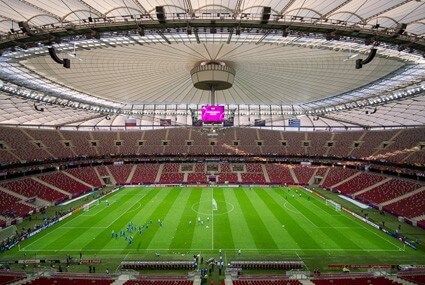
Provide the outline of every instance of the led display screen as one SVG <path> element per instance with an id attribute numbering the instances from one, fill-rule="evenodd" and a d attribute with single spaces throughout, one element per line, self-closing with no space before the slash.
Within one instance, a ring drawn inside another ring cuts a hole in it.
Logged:
<path id="1" fill-rule="evenodd" d="M 224 121 L 224 106 L 202 106 L 201 112 L 202 116 L 202 122 L 207 123 L 220 123 Z"/>

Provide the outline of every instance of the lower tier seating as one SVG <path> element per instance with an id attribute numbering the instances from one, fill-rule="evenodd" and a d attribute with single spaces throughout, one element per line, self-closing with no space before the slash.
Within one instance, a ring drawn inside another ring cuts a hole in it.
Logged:
<path id="1" fill-rule="evenodd" d="M 397 285 L 395 284 L 403 285 L 400 283 L 390 280 L 383 277 L 366 277 L 364 278 L 346 278 L 324 279 L 315 279 L 311 280 L 314 284 L 319 285 Z"/>

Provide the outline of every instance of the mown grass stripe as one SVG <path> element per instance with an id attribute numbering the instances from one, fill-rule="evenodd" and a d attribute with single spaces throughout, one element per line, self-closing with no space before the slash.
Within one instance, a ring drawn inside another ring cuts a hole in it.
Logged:
<path id="1" fill-rule="evenodd" d="M 244 214 L 242 217 L 246 219 L 249 231 L 253 237 L 257 248 L 260 249 L 262 248 L 277 249 L 279 248 L 275 242 L 272 235 L 269 231 L 268 227 L 264 224 L 262 218 L 248 196 L 246 191 L 253 191 L 251 190 L 244 190 L 242 189 L 236 192 L 238 193 L 237 197 L 240 206 Z"/>
<path id="2" fill-rule="evenodd" d="M 231 233 L 233 240 L 235 250 L 243 248 L 257 248 L 254 238 L 250 232 L 249 227 L 245 218 L 243 210 L 240 205 L 236 195 L 240 189 L 223 188 L 223 192 L 226 202 L 233 206 L 233 211 L 228 213 L 229 221 L 231 227 L 227 230 Z"/>
<path id="3" fill-rule="evenodd" d="M 178 225 L 184 220 L 183 216 L 185 208 L 184 206 L 186 205 L 189 199 L 191 192 L 194 192 L 190 189 L 184 188 L 177 188 L 172 191 L 178 192 L 179 194 L 174 201 L 174 202 L 165 214 L 165 216 L 162 220 L 162 227 L 159 227 L 157 232 L 149 245 L 150 248 L 156 247 L 160 248 L 163 247 L 173 249 L 169 247 L 175 238 Z M 177 235 L 177 239 L 179 238 Z"/>
<path id="4" fill-rule="evenodd" d="M 311 225 L 301 221 L 298 216 L 294 216 L 294 213 L 289 211 L 285 207 L 285 203 L 288 203 L 287 199 L 282 197 L 285 193 L 279 188 L 277 189 L 270 189 L 259 192 L 259 196 L 266 201 L 267 201 L 269 208 L 282 213 L 281 222 L 285 225 L 285 229 L 291 237 L 291 238 L 297 242 L 297 246 L 300 250 L 305 249 L 319 249 L 323 247 L 313 236 L 315 231 L 311 226 Z"/>
<path id="5" fill-rule="evenodd" d="M 195 248 L 207 250 L 212 250 L 212 241 L 211 237 L 212 227 L 212 221 L 211 217 L 212 207 L 212 188 L 204 188 L 201 190 L 200 188 L 194 191 L 202 191 L 201 196 L 199 202 L 198 212 L 197 217 L 200 217 L 203 223 L 201 224 L 196 221 L 194 223 L 194 228 L 195 228 L 191 245 L 192 248 Z M 210 219 L 207 222 L 207 216 Z"/>
<path id="6" fill-rule="evenodd" d="M 191 245 L 196 224 L 197 213 L 194 211 L 198 211 L 199 207 L 199 201 L 201 197 L 202 189 L 189 189 L 190 195 L 185 204 L 182 205 L 184 210 L 178 224 L 176 228 L 175 237 L 172 241 L 169 248 L 173 250 L 178 249 L 185 249 L 189 250 Z M 189 220 L 191 222 L 189 225 Z"/>
<path id="7" fill-rule="evenodd" d="M 141 200 L 138 196 L 136 199 L 133 195 L 130 199 L 133 203 L 131 207 L 124 208 L 125 211 L 121 210 L 121 212 L 116 216 L 110 216 L 111 219 L 104 222 L 109 226 L 95 237 L 95 238 L 84 246 L 83 249 L 97 249 L 101 250 L 108 247 L 112 241 L 118 242 L 121 241 L 125 244 L 125 240 L 115 240 L 110 237 L 113 228 L 115 232 L 119 232 L 122 228 L 123 231 L 131 219 L 134 223 L 134 217 L 142 208 L 144 202 L 154 198 L 158 196 L 159 192 L 155 191 L 143 190 L 148 193 L 146 193 Z"/>
<path id="8" fill-rule="evenodd" d="M 232 229 L 232 226 L 230 222 L 229 215 L 234 214 L 229 211 L 234 208 L 228 204 L 224 195 L 224 191 L 229 191 L 229 189 L 217 188 L 214 191 L 214 198 L 217 202 L 218 210 L 214 214 L 214 249 L 227 248 L 235 248 Z"/>

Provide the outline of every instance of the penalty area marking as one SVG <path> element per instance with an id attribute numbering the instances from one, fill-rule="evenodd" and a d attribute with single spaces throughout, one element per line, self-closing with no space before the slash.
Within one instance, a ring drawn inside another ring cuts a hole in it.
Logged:
<path id="1" fill-rule="evenodd" d="M 298 214 L 302 216 L 315 227 L 318 228 L 320 227 L 318 226 L 307 217 L 300 211 L 297 208 L 298 213 L 294 211 L 289 210 L 286 206 L 287 202 L 288 203 L 293 207 L 296 209 L 295 206 L 294 206 L 288 201 L 284 203 L 284 207 L 290 211 L 296 214 Z"/>
<path id="2" fill-rule="evenodd" d="M 57 228 L 53 229 L 49 234 L 51 234 L 57 230 L 59 229 L 63 229 L 64 228 L 63 226 L 71 222 L 76 220 L 77 218 L 81 216 L 82 215 L 77 215 L 73 217 L 72 216 L 68 218 L 71 219 L 62 225 L 58 225 L 60 222 L 54 225 L 56 226 L 57 224 Z M 122 216 L 128 212 L 132 207 L 138 203 L 140 204 L 140 202 L 138 200 L 130 206 L 127 211 L 126 211 L 119 216 L 111 223 L 107 226 L 105 227 L 108 228 L 112 225 Z M 39 237 L 29 244 L 25 246 L 22 250 L 29 251 L 31 251 L 25 248 L 29 247 L 32 246 L 32 245 L 40 240 L 45 237 L 44 235 Z M 146 195 L 145 193 L 145 195 L 140 198 L 143 199 Z M 40 251 L 38 250 L 30 250 L 33 251 Z M 137 208 L 138 209 L 140 206 Z"/>

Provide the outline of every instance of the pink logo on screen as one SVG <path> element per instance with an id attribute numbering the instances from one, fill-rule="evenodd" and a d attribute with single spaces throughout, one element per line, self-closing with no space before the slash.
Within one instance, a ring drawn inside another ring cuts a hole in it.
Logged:
<path id="1" fill-rule="evenodd" d="M 202 121 L 207 123 L 210 122 L 223 122 L 224 120 L 224 106 L 202 106 L 201 112 L 202 116 Z"/>

